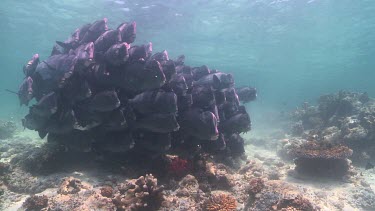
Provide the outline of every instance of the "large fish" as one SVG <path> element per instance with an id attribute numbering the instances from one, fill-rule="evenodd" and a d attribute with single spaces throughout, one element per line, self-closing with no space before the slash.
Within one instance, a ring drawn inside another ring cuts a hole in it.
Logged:
<path id="1" fill-rule="evenodd" d="M 181 130 L 188 134 L 201 140 L 215 140 L 219 137 L 219 132 L 217 126 L 218 122 L 216 117 L 212 112 L 206 111 L 204 112 L 200 109 L 192 109 L 187 111 L 183 112 L 181 118 L 179 118 L 179 123 L 181 126 Z"/>
<path id="2" fill-rule="evenodd" d="M 180 127 L 176 119 L 176 118 L 175 114 L 151 114 L 139 119 L 137 119 L 135 126 L 135 128 L 142 129 L 144 129 L 148 131 L 160 133 L 166 133 L 173 132 L 179 130 Z"/>
<path id="3" fill-rule="evenodd" d="M 134 42 L 136 38 L 136 22 L 129 23 L 125 22 L 125 23 L 120 24 L 118 28 L 117 28 L 120 32 L 122 40 L 122 41 L 127 43 L 130 44 Z"/>
<path id="4" fill-rule="evenodd" d="M 56 93 L 54 92 L 52 92 L 44 96 L 39 100 L 37 104 L 33 105 L 30 109 L 30 113 L 31 113 L 38 116 L 48 118 L 57 112 L 58 106 L 58 97 Z"/>
<path id="5" fill-rule="evenodd" d="M 215 96 L 213 91 L 210 86 L 194 86 L 192 90 L 193 104 L 194 107 L 205 108 L 210 107 L 215 104 Z"/>
<path id="6" fill-rule="evenodd" d="M 109 30 L 100 35 L 99 38 L 94 42 L 95 48 L 95 52 L 96 54 L 100 53 L 104 53 L 103 54 L 112 46 L 121 42 L 121 35 L 119 30 Z"/>
<path id="7" fill-rule="evenodd" d="M 127 65 L 125 70 L 122 74 L 120 83 L 117 85 L 128 91 L 139 93 L 148 90 L 160 88 L 162 86 L 166 83 L 166 79 L 161 66 L 159 62 L 153 60 L 145 63 L 138 61 Z"/>
<path id="8" fill-rule="evenodd" d="M 162 113 L 176 113 L 177 111 L 177 97 L 174 92 L 166 92 L 162 90 L 158 90 L 146 91 L 142 93 L 137 95 L 132 99 L 129 100 L 129 104 L 137 111 L 143 114 Z"/>
<path id="9" fill-rule="evenodd" d="M 112 65 L 117 66 L 125 64 L 128 61 L 129 57 L 129 53 L 128 51 L 130 47 L 126 42 L 124 42 L 122 43 L 116 44 L 111 47 L 106 51 L 104 55 L 105 61 Z"/>
<path id="10" fill-rule="evenodd" d="M 75 117 L 74 111 L 70 109 L 66 109 L 68 110 L 62 110 L 49 119 L 44 130 L 49 133 L 60 134 L 65 134 L 71 132 L 74 128 L 74 127 L 77 123 L 77 121 Z"/>
<path id="11" fill-rule="evenodd" d="M 245 87 L 242 87 L 236 88 L 236 90 L 238 97 L 241 102 L 246 103 L 253 101 L 257 98 L 257 92 L 256 88 L 244 86 Z"/>
<path id="12" fill-rule="evenodd" d="M 247 132 L 251 130 L 251 121 L 249 115 L 246 113 L 239 113 L 223 121 L 221 121 L 219 127 L 220 131 L 226 134 L 240 133 Z"/>
<path id="13" fill-rule="evenodd" d="M 136 146 L 137 147 L 148 150 L 154 152 L 163 153 L 170 149 L 171 145 L 171 134 L 169 133 L 157 133 L 141 131 L 134 134 L 134 135 Z"/>
<path id="14" fill-rule="evenodd" d="M 27 64 L 23 66 L 23 71 L 26 77 L 32 77 L 38 64 L 39 64 L 39 54 L 34 54 L 31 60 L 29 60 Z"/>
<path id="15" fill-rule="evenodd" d="M 173 75 L 169 82 L 169 84 L 172 89 L 178 96 L 182 96 L 186 95 L 186 94 L 188 90 L 188 86 L 187 86 L 185 78 L 184 79 L 183 75 Z"/>
<path id="16" fill-rule="evenodd" d="M 211 72 L 209 68 L 205 65 L 202 65 L 204 66 L 192 68 L 193 79 L 196 81 L 205 76 L 210 74 Z"/>
<path id="17" fill-rule="evenodd" d="M 57 44 L 63 48 L 65 52 L 69 51 L 70 49 L 74 49 L 78 47 L 85 34 L 86 34 L 91 26 L 91 24 L 86 24 L 78 28 L 77 28 L 67 40 L 63 42 L 59 41 L 56 41 Z"/>
<path id="18" fill-rule="evenodd" d="M 152 53 L 152 44 L 150 41 L 148 44 L 139 46 L 131 46 L 129 50 L 129 60 L 132 61 L 132 62 L 141 60 L 144 61 L 148 60 Z"/>
<path id="19" fill-rule="evenodd" d="M 114 110 L 120 106 L 120 104 L 121 104 L 116 92 L 114 91 L 104 91 L 96 94 L 89 100 L 88 105 L 88 109 L 93 111 L 106 112 Z"/>
<path id="20" fill-rule="evenodd" d="M 29 102 L 33 97 L 34 96 L 33 87 L 33 79 L 30 77 L 26 77 L 28 78 L 25 78 L 21 85 L 17 94 L 18 94 L 18 96 L 20 103 L 21 106 L 24 105 L 28 106 Z"/>
<path id="21" fill-rule="evenodd" d="M 96 21 L 92 24 L 90 26 L 86 32 L 81 39 L 79 44 L 83 44 L 91 42 L 95 42 L 98 38 L 101 35 L 106 31 L 108 30 L 107 24 L 107 20 L 105 17 L 104 19 Z"/>
<path id="22" fill-rule="evenodd" d="M 118 132 L 113 132 L 109 133 L 99 134 L 95 137 L 95 142 L 93 143 L 93 147 L 95 151 L 99 152 L 103 152 L 118 153 L 126 152 L 134 148 L 135 143 L 131 133 L 127 131 L 120 131 Z"/>

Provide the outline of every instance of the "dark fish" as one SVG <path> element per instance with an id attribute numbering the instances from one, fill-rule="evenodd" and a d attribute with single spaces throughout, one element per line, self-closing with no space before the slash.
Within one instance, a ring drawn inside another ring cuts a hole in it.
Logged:
<path id="1" fill-rule="evenodd" d="M 217 73 L 212 73 L 208 75 L 206 75 L 202 77 L 198 80 L 194 82 L 194 85 L 209 85 L 213 87 L 215 89 L 221 89 L 233 87 L 234 83 L 233 75 L 220 72 Z"/>
<path id="2" fill-rule="evenodd" d="M 365 167 L 366 170 L 371 169 L 375 168 L 374 167 L 374 165 L 372 163 L 368 162 L 367 163 Z"/>
<path id="3" fill-rule="evenodd" d="M 175 60 L 175 64 L 176 66 L 180 65 L 184 65 L 185 57 L 184 55 L 182 55 L 178 56 L 179 57 Z"/>
<path id="4" fill-rule="evenodd" d="M 39 100 L 37 104 L 33 105 L 30 109 L 30 114 L 31 112 L 34 116 L 35 115 L 43 117 L 48 118 L 57 112 L 58 106 L 58 97 L 56 93 L 54 92 L 52 92 L 44 96 Z"/>
<path id="5" fill-rule="evenodd" d="M 250 87 L 239 87 L 241 88 L 236 88 L 236 92 L 240 101 L 244 103 L 247 103 L 255 100 L 257 96 L 257 92 L 256 88 Z"/>
<path id="6" fill-rule="evenodd" d="M 151 91 L 146 91 L 142 93 L 137 95 L 132 99 L 129 100 L 129 104 L 137 111 L 143 114 L 162 113 L 176 113 L 177 111 L 177 97 L 174 92 L 167 92 L 160 90 L 155 90 Z"/>
<path id="7" fill-rule="evenodd" d="M 126 66 L 126 70 L 124 72 L 121 77 L 121 81 L 117 85 L 126 90 L 139 93 L 148 90 L 160 88 L 162 86 L 166 83 L 166 79 L 161 66 L 159 62 L 152 60 L 145 64 L 141 62 L 135 62 L 130 64 Z"/>
<path id="8" fill-rule="evenodd" d="M 176 74 L 176 68 L 174 62 L 172 60 L 168 60 L 165 62 L 163 62 L 162 66 L 164 74 L 165 74 L 167 81 L 170 81 L 172 77 Z"/>
<path id="9" fill-rule="evenodd" d="M 69 39 L 63 42 L 59 41 L 56 41 L 57 44 L 63 48 L 64 48 L 65 52 L 69 51 L 70 49 L 74 49 L 78 47 L 85 34 L 86 34 L 91 26 L 91 24 L 86 24 L 75 30 L 69 38 Z"/>
<path id="10" fill-rule="evenodd" d="M 120 100 L 119 100 L 116 92 L 114 91 L 105 91 L 97 93 L 92 99 L 91 98 L 88 104 L 88 109 L 92 110 L 93 111 L 105 112 L 114 110 L 120 106 Z"/>
<path id="11" fill-rule="evenodd" d="M 169 82 L 169 84 L 172 89 L 178 96 L 182 96 L 186 95 L 188 88 L 185 78 L 181 74 L 179 75 L 173 75 Z"/>
<path id="12" fill-rule="evenodd" d="M 238 107 L 239 107 L 236 103 L 230 102 L 226 102 L 218 106 L 220 118 L 223 121 L 230 118 L 235 115 L 238 114 Z"/>
<path id="13" fill-rule="evenodd" d="M 220 131 L 226 134 L 241 133 L 247 132 L 251 130 L 251 121 L 249 115 L 246 113 L 240 113 L 233 116 L 228 119 L 226 119 L 220 123 L 219 127 Z"/>
<path id="14" fill-rule="evenodd" d="M 90 26 L 80 41 L 80 44 L 83 44 L 91 42 L 95 42 L 98 38 L 101 35 L 106 31 L 108 30 L 107 24 L 107 20 L 105 17 L 104 19 L 96 21 L 92 24 Z"/>
<path id="15" fill-rule="evenodd" d="M 179 130 L 180 127 L 176 119 L 176 118 L 175 114 L 151 114 L 139 119 L 137 119 L 135 126 L 135 128 L 144 129 L 153 132 L 162 133 L 166 133 L 173 132 Z"/>
<path id="16" fill-rule="evenodd" d="M 33 77 L 33 88 L 34 94 L 37 100 L 38 100 L 45 95 L 55 90 L 64 86 L 64 82 L 73 75 L 73 74 L 77 60 L 75 55 L 70 55 L 64 54 L 62 55 L 57 55 L 49 57 L 48 59 L 40 63 L 37 67 L 35 73 Z"/>
<path id="17" fill-rule="evenodd" d="M 26 77 L 29 77 L 33 75 L 37 66 L 39 63 L 39 56 L 38 54 L 34 54 L 31 60 L 25 65 L 24 64 L 23 71 Z"/>
<path id="18" fill-rule="evenodd" d="M 58 45 L 54 45 L 50 56 L 59 55 L 59 54 L 63 54 L 63 53 L 59 46 Z"/>
<path id="19" fill-rule="evenodd" d="M 126 23 L 119 24 L 121 25 L 117 28 L 119 30 L 121 35 L 122 41 L 127 43 L 130 44 L 134 42 L 136 38 L 136 22 L 128 23 L 124 22 Z"/>
<path id="20" fill-rule="evenodd" d="M 66 134 L 72 131 L 74 128 L 77 122 L 73 110 L 69 109 L 68 110 L 57 113 L 52 117 L 49 119 L 46 125 L 45 129 L 48 133 L 61 134 Z"/>
<path id="21" fill-rule="evenodd" d="M 28 78 L 25 78 L 20 87 L 18 92 L 18 96 L 20 103 L 21 106 L 24 105 L 28 106 L 29 101 L 33 98 L 34 95 L 33 90 L 33 79 L 30 77 L 26 77 Z"/>
<path id="22" fill-rule="evenodd" d="M 135 143 L 131 133 L 126 131 L 122 131 L 118 132 L 113 132 L 109 133 L 99 134 L 95 137 L 95 142 L 93 143 L 93 147 L 95 151 L 102 152 L 119 153 L 126 152 L 134 148 Z"/>
<path id="23" fill-rule="evenodd" d="M 196 81 L 205 76 L 210 74 L 210 70 L 206 65 L 202 65 L 204 66 L 192 68 L 193 79 Z"/>
<path id="24" fill-rule="evenodd" d="M 108 30 L 98 37 L 98 39 L 94 42 L 95 48 L 95 53 L 103 53 L 103 54 L 112 46 L 121 42 L 121 35 L 119 30 Z"/>
<path id="25" fill-rule="evenodd" d="M 171 145 L 171 134 L 169 133 L 157 133 L 141 131 L 135 134 L 134 135 L 136 146 L 153 152 L 163 153 L 170 149 Z"/>
<path id="26" fill-rule="evenodd" d="M 179 112 L 185 111 L 190 109 L 193 103 L 192 95 L 191 94 L 188 94 L 184 95 L 179 95 L 178 98 L 177 102 L 178 104 L 178 108 Z"/>
<path id="27" fill-rule="evenodd" d="M 208 111 L 203 112 L 201 109 L 193 109 L 187 111 L 183 113 L 179 121 L 179 123 L 181 126 L 181 130 L 188 134 L 201 140 L 215 140 L 218 138 L 219 134 L 218 128 L 217 127 L 217 123 L 218 125 L 217 119 L 213 113 Z"/>
<path id="28" fill-rule="evenodd" d="M 216 90 L 214 94 L 215 94 L 215 100 L 217 105 L 220 105 L 226 102 L 226 92 L 223 90 Z"/>
<path id="29" fill-rule="evenodd" d="M 130 47 L 129 52 L 129 60 L 132 61 L 136 61 L 141 60 L 146 61 L 151 56 L 152 50 L 152 44 L 151 42 L 146 45 L 136 46 L 134 46 Z"/>
<path id="30" fill-rule="evenodd" d="M 194 86 L 192 90 L 193 103 L 193 107 L 204 108 L 210 107 L 215 104 L 215 98 L 214 93 L 210 86 Z"/>
<path id="31" fill-rule="evenodd" d="M 104 55 L 106 61 L 110 64 L 116 66 L 122 65 L 126 63 L 129 57 L 129 53 L 128 51 L 130 47 L 126 42 L 122 42 L 124 43 L 116 44 L 114 45 L 107 50 Z"/>
<path id="32" fill-rule="evenodd" d="M 221 90 L 225 92 L 226 100 L 228 102 L 235 103 L 237 105 L 241 104 L 240 103 L 239 98 L 237 94 L 235 89 L 233 88 L 226 88 L 226 89 Z"/>
<path id="33" fill-rule="evenodd" d="M 104 121 L 101 126 L 102 129 L 106 131 L 119 131 L 124 129 L 127 128 L 128 125 L 123 112 L 121 109 L 116 109 L 108 114 L 106 119 Z"/>
<path id="34" fill-rule="evenodd" d="M 220 134 L 217 140 L 213 141 L 208 141 L 201 143 L 202 147 L 204 151 L 212 153 L 217 153 L 215 152 L 221 151 L 226 149 L 226 140 L 223 134 Z"/>
<path id="35" fill-rule="evenodd" d="M 233 155 L 243 155 L 241 154 L 245 153 L 244 144 L 244 140 L 240 135 L 235 133 L 235 134 L 230 135 L 227 139 L 226 137 L 226 143 L 227 147 L 230 151 L 230 154 Z"/>
<path id="36" fill-rule="evenodd" d="M 77 62 L 78 62 L 84 66 L 82 67 L 87 67 L 94 62 L 94 49 L 96 49 L 96 45 L 94 48 L 94 44 L 93 42 L 89 42 L 89 43 L 79 46 L 79 47 L 70 53 L 71 54 L 76 55 Z"/>
<path id="37" fill-rule="evenodd" d="M 22 119 L 22 123 L 23 127 L 32 130 L 39 130 L 43 128 L 44 128 L 47 123 L 48 118 L 47 120 L 45 117 L 38 116 L 31 113 L 29 113 Z"/>
<path id="38" fill-rule="evenodd" d="M 169 59 L 168 53 L 165 49 L 164 51 L 156 53 L 150 57 L 150 60 L 155 60 L 162 64 L 168 61 Z"/>
<path id="39" fill-rule="evenodd" d="M 79 101 L 81 101 L 89 98 L 92 94 L 91 88 L 90 88 L 89 84 L 86 79 L 78 74 L 74 74 L 73 76 L 68 79 L 64 81 L 64 85 L 61 89 L 61 93 L 63 100 L 67 102 L 68 103 L 73 104 Z"/>
<path id="40" fill-rule="evenodd" d="M 69 39 L 63 42 L 60 41 L 56 41 L 56 43 L 64 49 L 64 51 L 69 51 L 71 49 L 75 49 L 79 44 L 79 29 L 76 29 L 74 33 L 68 38 Z"/>

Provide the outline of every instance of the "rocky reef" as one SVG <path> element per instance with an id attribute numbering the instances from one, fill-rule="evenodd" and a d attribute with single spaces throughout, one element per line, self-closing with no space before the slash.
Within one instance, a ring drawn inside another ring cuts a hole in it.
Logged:
<path id="1" fill-rule="evenodd" d="M 368 161 L 375 156 L 375 146 L 373 142 L 375 131 L 374 123 L 375 107 L 375 100 L 371 98 L 365 93 L 360 93 L 341 91 L 340 92 L 321 96 L 318 101 L 318 105 L 314 106 L 304 103 L 302 106 L 291 113 L 291 123 L 290 130 L 292 135 L 301 137 L 307 140 L 315 140 L 321 142 L 327 142 L 334 145 L 338 144 L 342 144 L 347 146 L 353 150 L 353 161 L 362 163 Z"/>
<path id="2" fill-rule="evenodd" d="M 11 121 L 0 121 L 0 139 L 5 139 L 10 138 L 15 134 L 17 127 L 15 123 Z"/>

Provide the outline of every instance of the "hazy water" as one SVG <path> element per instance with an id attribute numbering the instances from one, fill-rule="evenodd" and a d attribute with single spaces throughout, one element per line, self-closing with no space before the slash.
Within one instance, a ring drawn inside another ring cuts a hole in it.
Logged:
<path id="1" fill-rule="evenodd" d="M 1 107 L 0 116 L 20 116 L 27 110 L 19 108 L 16 96 L 3 92 L 6 88 L 16 90 L 23 78 L 22 65 L 35 53 L 39 53 L 43 59 L 49 55 L 55 40 L 65 40 L 74 29 L 83 24 L 107 16 L 110 26 L 115 27 L 121 22 L 133 20 L 137 22 L 137 38 L 136 43 L 141 44 L 152 40 L 155 51 L 166 49 L 172 58 L 182 53 L 186 55 L 186 63 L 192 66 L 206 64 L 210 67 L 233 73 L 237 84 L 256 86 L 259 91 L 258 100 L 252 104 L 251 116 L 259 119 L 273 114 L 263 109 L 284 109 L 293 107 L 306 100 L 313 101 L 320 95 L 342 89 L 358 91 L 366 91 L 375 97 L 375 0 L 211 0 L 140 0 L 35 0 L 31 1 L 21 0 L 1 0 L 0 7 L 0 68 L 0 87 Z"/>

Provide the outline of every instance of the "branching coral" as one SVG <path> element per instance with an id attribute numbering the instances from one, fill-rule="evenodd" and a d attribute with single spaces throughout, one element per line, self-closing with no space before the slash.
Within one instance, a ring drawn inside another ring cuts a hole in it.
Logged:
<path id="1" fill-rule="evenodd" d="M 208 211 L 231 211 L 236 210 L 237 206 L 237 202 L 235 198 L 233 196 L 225 194 L 219 194 L 215 195 L 212 195 L 205 203 L 205 210 Z"/>
<path id="2" fill-rule="evenodd" d="M 40 210 L 48 206 L 48 200 L 47 196 L 44 195 L 40 196 L 33 195 L 26 199 L 26 200 L 23 204 L 23 209 L 24 207 L 26 211 L 35 211 Z"/>
<path id="3" fill-rule="evenodd" d="M 146 174 L 146 176 L 142 176 L 135 180 L 131 180 L 125 184 L 121 184 L 119 188 L 119 193 L 115 196 L 113 201 L 116 206 L 119 210 L 157 210 L 161 205 L 164 200 L 163 186 L 158 186 L 156 178 L 151 174 Z"/>

